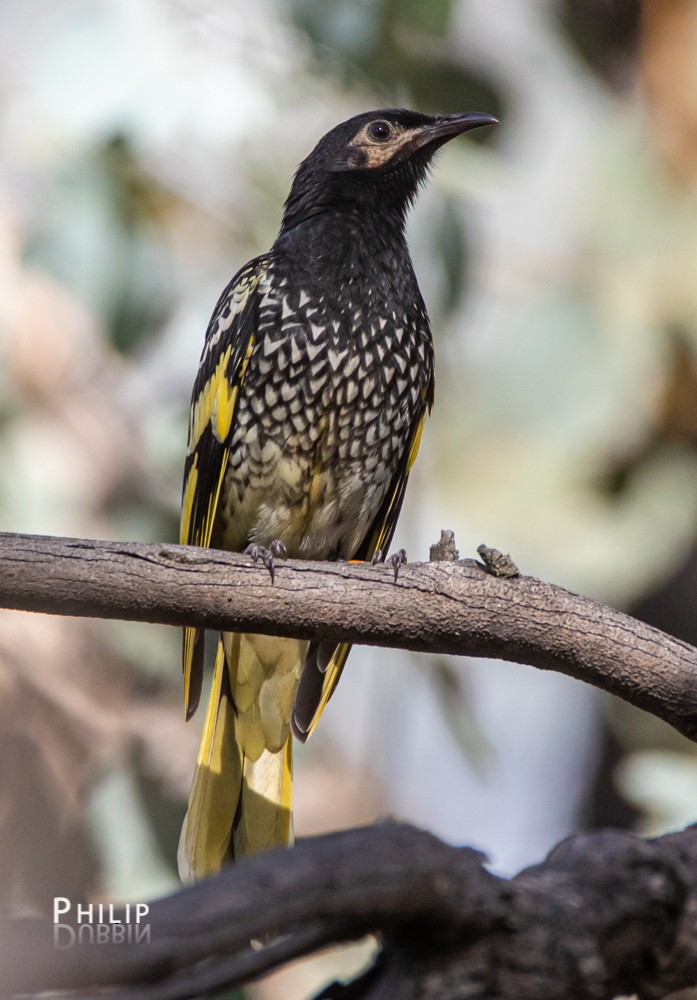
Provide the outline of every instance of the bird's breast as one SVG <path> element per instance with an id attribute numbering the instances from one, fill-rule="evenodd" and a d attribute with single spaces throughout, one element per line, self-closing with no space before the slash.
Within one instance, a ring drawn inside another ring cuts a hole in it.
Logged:
<path id="1" fill-rule="evenodd" d="M 340 304 L 322 292 L 290 287 L 288 282 L 274 282 L 272 273 L 260 289 L 255 345 L 239 398 L 222 501 L 223 540 L 226 547 L 238 549 L 250 541 L 268 545 L 276 537 L 284 541 L 290 554 L 310 558 L 352 557 L 378 510 L 408 442 L 412 424 L 432 374 L 432 351 L 427 317 L 420 301 L 399 304 L 346 294 Z"/>

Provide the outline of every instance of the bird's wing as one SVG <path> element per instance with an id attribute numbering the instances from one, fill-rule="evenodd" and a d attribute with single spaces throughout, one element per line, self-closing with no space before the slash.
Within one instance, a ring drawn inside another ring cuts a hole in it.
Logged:
<path id="1" fill-rule="evenodd" d="M 210 545 L 218 507 L 220 493 L 226 470 L 238 396 L 255 343 L 254 310 L 255 292 L 268 267 L 268 257 L 259 257 L 249 263 L 236 274 L 221 295 L 208 326 L 204 348 L 192 394 L 180 524 L 180 543 L 206 547 Z M 187 720 L 195 712 L 200 697 L 203 673 L 203 630 L 187 626 L 184 631 L 183 650 L 184 694 Z"/>
<path id="2" fill-rule="evenodd" d="M 334 646 L 330 643 L 320 641 L 309 644 L 293 708 L 292 728 L 295 736 L 303 742 L 311 735 L 339 680 L 351 645 L 344 643 Z M 386 554 L 393 537 L 404 496 L 410 471 L 419 449 L 425 420 L 433 401 L 433 384 L 432 379 L 422 395 L 421 405 L 412 425 L 408 441 L 384 499 L 355 556 L 357 560 L 370 561 L 379 548 Z"/>
<path id="3" fill-rule="evenodd" d="M 393 537 L 404 496 L 410 471 L 416 458 L 420 446 L 425 420 L 432 404 L 430 391 L 425 390 L 422 396 L 421 406 L 412 426 L 407 448 L 405 449 L 382 504 L 355 558 L 369 561 L 379 548 L 386 555 Z"/>

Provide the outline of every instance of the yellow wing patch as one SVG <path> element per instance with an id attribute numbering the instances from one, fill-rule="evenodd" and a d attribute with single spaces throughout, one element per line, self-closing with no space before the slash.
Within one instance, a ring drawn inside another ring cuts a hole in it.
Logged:
<path id="1" fill-rule="evenodd" d="M 238 386 L 229 384 L 227 370 L 233 346 L 229 345 L 220 358 L 212 375 L 206 382 L 192 408 L 188 448 L 190 453 L 195 450 L 205 430 L 209 425 L 216 439 L 222 444 L 226 441 L 231 428 Z"/>
<path id="2" fill-rule="evenodd" d="M 198 454 L 194 455 L 193 462 L 186 480 L 182 503 L 182 510 L 180 526 L 180 544 L 190 544 L 209 547 L 221 489 L 227 466 L 228 456 L 226 452 L 221 463 L 217 482 L 213 491 L 209 496 L 206 512 L 200 524 L 192 527 L 192 514 L 194 505 L 198 498 Z"/>
<path id="3" fill-rule="evenodd" d="M 427 413 L 424 412 L 414 432 L 412 439 L 407 461 L 407 474 L 410 472 L 418 453 L 420 446 Z"/>
<path id="4" fill-rule="evenodd" d="M 195 455 L 185 483 L 182 501 L 180 528 L 180 544 L 187 544 L 190 540 L 191 518 L 194 501 L 196 495 L 198 479 L 198 456 Z"/>

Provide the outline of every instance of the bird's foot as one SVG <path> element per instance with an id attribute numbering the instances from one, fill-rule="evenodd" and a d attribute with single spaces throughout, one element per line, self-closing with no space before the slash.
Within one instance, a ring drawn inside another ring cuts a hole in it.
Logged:
<path id="1" fill-rule="evenodd" d="M 405 549 L 401 548 L 398 552 L 392 555 L 389 560 L 393 567 L 394 573 L 394 582 L 397 582 L 399 571 L 402 566 L 407 564 L 407 554 Z M 371 560 L 372 565 L 385 562 L 385 555 L 382 549 L 377 549 L 374 553 Z"/>
<path id="2" fill-rule="evenodd" d="M 274 583 L 275 577 L 275 558 L 287 559 L 287 550 L 285 545 L 281 540 L 277 539 L 272 541 L 268 548 L 259 545 L 255 543 L 251 543 L 244 549 L 244 554 L 249 555 L 254 563 L 260 560 L 269 572 L 272 584 Z"/>

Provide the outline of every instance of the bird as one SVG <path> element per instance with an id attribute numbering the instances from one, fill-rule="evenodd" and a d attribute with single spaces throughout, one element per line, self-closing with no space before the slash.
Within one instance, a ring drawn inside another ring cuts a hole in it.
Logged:
<path id="1" fill-rule="evenodd" d="M 279 233 L 270 250 L 243 266 L 224 289 L 212 313 L 192 393 L 181 509 L 180 543 L 246 553 L 265 564 L 273 578 L 277 558 L 376 562 L 389 549 L 426 418 L 434 402 L 434 353 L 428 317 L 404 235 L 407 215 L 436 153 L 446 142 L 472 129 L 497 123 L 493 116 L 479 112 L 437 115 L 402 109 L 385 109 L 358 114 L 328 131 L 297 169 L 286 201 Z M 220 634 L 202 735 L 178 852 L 181 879 L 193 882 L 244 856 L 292 842 L 292 741 L 308 739 L 338 682 L 350 647 L 345 643 L 232 633 Z M 183 631 L 184 698 L 187 720 L 195 713 L 202 692 L 204 632 L 193 625 Z M 405 558 L 403 550 L 394 558 L 395 574 Z"/>

